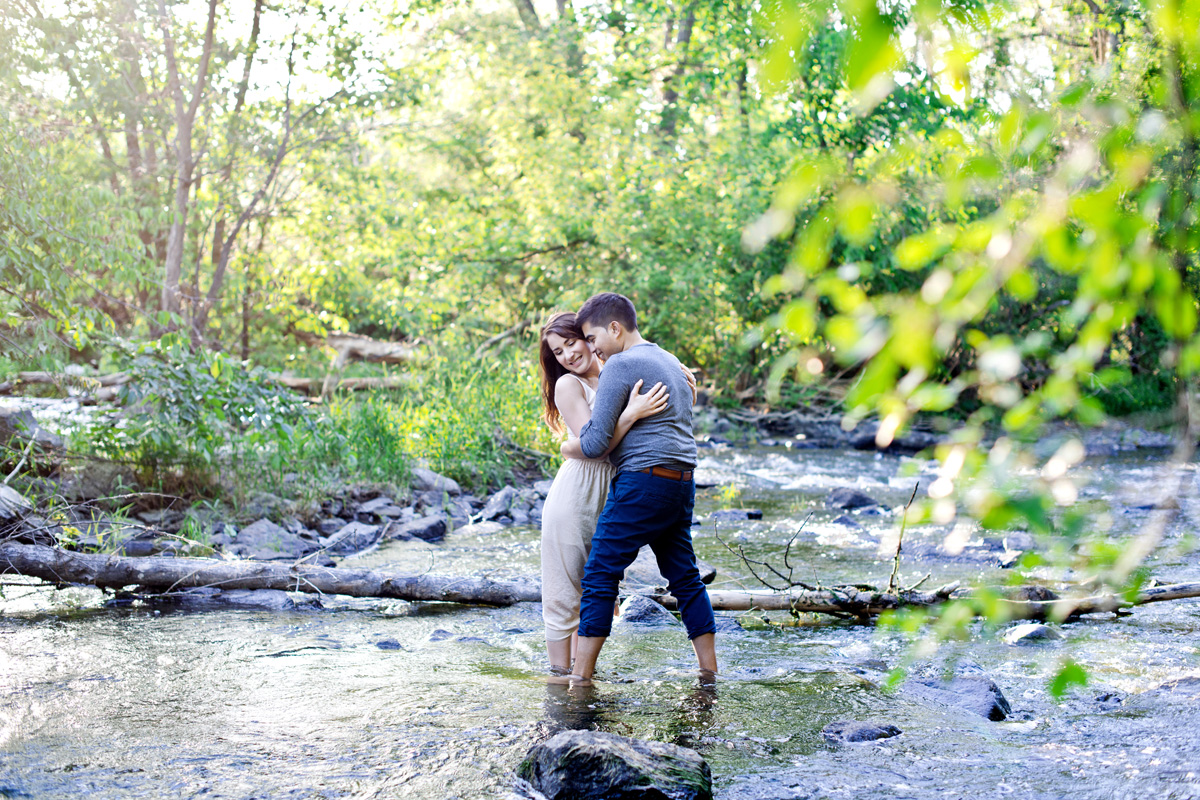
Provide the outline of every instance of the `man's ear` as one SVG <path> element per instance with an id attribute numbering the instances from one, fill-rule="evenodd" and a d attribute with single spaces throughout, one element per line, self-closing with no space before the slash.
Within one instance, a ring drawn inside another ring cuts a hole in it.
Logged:
<path id="1" fill-rule="evenodd" d="M 621 334 L 624 330 L 623 327 L 619 321 L 614 320 L 609 322 L 609 328 L 610 332 L 614 338 L 620 338 Z"/>

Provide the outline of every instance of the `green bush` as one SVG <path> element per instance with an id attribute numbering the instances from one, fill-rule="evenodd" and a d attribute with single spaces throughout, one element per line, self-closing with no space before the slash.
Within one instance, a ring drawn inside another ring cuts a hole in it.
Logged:
<path id="1" fill-rule="evenodd" d="M 114 416 L 102 417 L 78 436 L 75 444 L 80 450 L 111 460 L 130 463 L 138 473 L 139 482 L 165 489 L 204 492 L 216 485 L 221 472 L 228 468 L 239 471 L 250 465 L 279 468 L 278 447 L 312 424 L 304 399 L 270 380 L 265 371 L 216 352 L 193 352 L 182 338 L 169 336 L 157 342 L 143 345 L 127 354 L 130 379 L 121 392 L 125 410 Z"/>

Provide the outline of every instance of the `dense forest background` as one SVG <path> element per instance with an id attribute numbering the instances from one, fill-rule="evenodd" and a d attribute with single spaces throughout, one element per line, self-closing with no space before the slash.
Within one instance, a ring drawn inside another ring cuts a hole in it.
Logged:
<path id="1" fill-rule="evenodd" d="M 483 0 L 254 3 L 6 0 L 0 8 L 0 301 L 1 373 L 133 371 L 158 420 L 93 430 L 81 445 L 106 454 L 135 452 L 138 464 L 218 463 L 248 430 L 285 438 L 283 461 L 323 454 L 384 477 L 403 467 L 374 464 L 385 442 L 469 480 L 501 480 L 515 453 L 554 451 L 536 416 L 535 333 L 543 317 L 603 289 L 625 292 L 640 308 L 645 333 L 701 371 L 701 384 L 719 405 L 837 403 L 850 421 L 878 415 L 884 441 L 924 412 L 948 413 L 968 423 L 960 443 L 973 447 L 987 424 L 1016 430 L 1062 416 L 1095 423 L 1104 414 L 1177 408 L 1200 354 L 1195 338 L 1198 12 L 1183 2 L 1118 0 L 783 3 L 724 0 Z M 344 374 L 404 376 L 406 388 L 332 400 L 321 413 L 341 437 L 332 445 L 296 433 L 307 411 L 264 387 L 267 374 L 325 377 L 337 355 L 328 338 L 344 332 L 411 346 L 403 366 L 347 365 Z"/>

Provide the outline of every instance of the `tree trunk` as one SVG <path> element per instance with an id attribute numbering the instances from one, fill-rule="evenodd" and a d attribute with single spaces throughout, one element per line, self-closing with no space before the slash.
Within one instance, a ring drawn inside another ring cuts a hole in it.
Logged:
<path id="1" fill-rule="evenodd" d="M 228 160 L 221 172 L 222 181 L 221 188 L 226 191 L 233 192 L 232 177 L 233 164 L 237 150 L 237 128 L 242 108 L 244 107 L 253 60 L 256 54 L 261 26 L 261 16 L 264 0 L 256 0 L 253 16 L 252 26 L 247 46 L 242 74 L 235 97 L 235 102 L 228 127 L 227 138 L 229 149 Z M 223 201 L 217 211 L 212 240 L 211 261 L 214 269 L 220 264 L 224 255 L 226 219 Z"/>
<path id="2" fill-rule="evenodd" d="M 661 126 L 662 132 L 669 137 L 673 137 L 676 131 L 679 112 L 678 104 L 679 98 L 678 85 L 686 70 L 689 48 L 696 17 L 696 5 L 694 1 L 688 5 L 680 24 L 675 39 L 675 48 L 678 52 L 679 60 L 672 72 L 663 80 L 663 110 Z"/>
<path id="3" fill-rule="evenodd" d="M 513 0 L 514 5 L 523 24 L 528 31 L 533 32 L 541 30 L 541 24 L 536 11 L 531 0 Z"/>
<path id="4" fill-rule="evenodd" d="M 225 589 L 271 589 L 364 597 L 392 598 L 413 601 L 438 601 L 497 606 L 540 600 L 540 586 L 535 582 L 507 582 L 488 579 L 387 573 L 358 569 L 327 568 L 305 564 L 190 558 L 151 557 L 135 558 L 111 555 L 75 553 L 40 545 L 21 544 L 9 541 L 0 543 L 0 573 L 28 575 L 55 584 L 88 584 L 109 590 L 135 586 L 150 592 L 165 592 L 197 587 L 215 586 Z"/>
<path id="5" fill-rule="evenodd" d="M 172 220 L 167 239 L 162 292 L 162 310 L 179 315 L 181 308 L 180 282 L 191 191 L 196 164 L 193 158 L 192 139 L 196 114 L 204 95 L 213 49 L 216 7 L 218 0 L 209 0 L 207 23 L 196 82 L 191 99 L 185 103 L 169 18 L 164 0 L 159 0 L 159 11 L 168 75 L 168 87 L 173 97 L 175 109 L 175 188 L 172 206 Z"/>

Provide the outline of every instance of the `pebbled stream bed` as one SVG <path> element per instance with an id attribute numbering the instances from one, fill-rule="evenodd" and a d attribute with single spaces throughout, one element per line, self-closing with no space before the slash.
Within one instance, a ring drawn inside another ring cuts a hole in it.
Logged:
<path id="1" fill-rule="evenodd" d="M 898 664 L 908 648 L 901 635 L 825 618 L 781 628 L 743 614 L 744 631 L 718 636 L 722 676 L 715 691 L 699 687 L 682 628 L 639 631 L 618 625 L 604 652 L 597 688 L 568 690 L 544 684 L 541 609 L 533 603 L 502 609 L 324 598 L 324 610 L 186 612 L 165 607 L 108 608 L 98 591 L 30 589 L 9 578 L 0 603 L 0 798 L 514 798 L 514 770 L 531 743 L 563 727 L 584 727 L 693 746 L 710 762 L 718 798 L 1200 798 L 1200 599 L 1143 606 L 1126 617 L 1098 616 L 1059 626 L 1064 639 L 1027 646 L 1005 645 L 997 631 L 976 622 L 967 640 L 944 645 L 943 654 L 976 662 L 1001 687 L 1014 713 L 998 723 L 909 691 L 885 692 L 886 669 Z M 697 554 L 718 568 L 717 588 L 755 585 L 717 535 L 755 558 L 775 559 L 809 512 L 814 512 L 792 549 L 798 580 L 887 583 L 896 514 L 826 510 L 822 500 L 835 487 L 857 487 L 893 510 L 904 503 L 927 463 L 870 453 L 756 448 L 703 451 L 700 480 L 719 484 L 698 494 Z M 454 532 L 442 544 L 397 541 L 347 564 L 453 574 L 527 575 L 537 572 L 537 530 L 488 526 Z M 1085 462 L 1079 501 L 1095 505 L 1116 533 L 1136 531 L 1151 512 L 1145 505 L 1163 481 L 1159 458 L 1140 454 Z M 908 585 L 930 572 L 929 586 L 956 580 L 1005 580 L 995 550 L 974 536 L 957 556 L 939 552 L 949 528 L 932 526 L 908 530 L 900 578 Z M 1200 503 L 1188 496 L 1151 568 L 1160 582 L 1200 581 L 1200 560 L 1184 539 L 1200 519 Z M 822 727 L 846 719 L 895 724 L 903 734 L 877 743 L 837 746 L 822 740 Z M 1091 681 L 1056 703 L 1047 692 L 1047 681 L 1067 655 L 1088 668 Z M 714 521 L 711 512 L 729 503 L 765 511 L 760 521 Z M 1171 691 L 1155 687 L 1192 676 Z"/>

